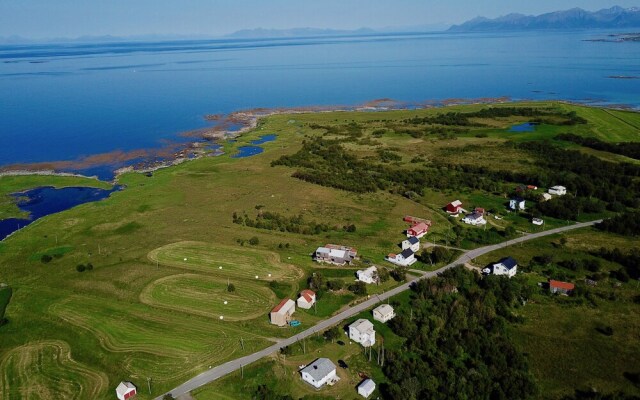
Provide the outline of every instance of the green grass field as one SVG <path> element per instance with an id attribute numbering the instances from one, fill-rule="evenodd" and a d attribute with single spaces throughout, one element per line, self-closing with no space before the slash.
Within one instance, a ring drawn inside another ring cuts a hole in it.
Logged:
<path id="1" fill-rule="evenodd" d="M 0 368 L 2 372 L 0 390 L 0 399 L 57 399 L 61 398 L 70 399 L 83 399 L 96 398 L 108 389 L 108 378 L 104 373 L 97 371 L 90 367 L 77 362 L 70 356 L 70 348 L 67 343 L 59 341 L 37 341 L 13 349 L 5 354 L 0 361 Z"/>
<path id="2" fill-rule="evenodd" d="M 543 294 L 542 289 L 517 313 L 524 318 L 524 323 L 512 325 L 510 330 L 517 345 L 527 356 L 544 398 L 557 399 L 572 394 L 574 390 L 595 388 L 602 393 L 608 393 L 623 389 L 628 393 L 639 395 L 640 390 L 624 377 L 624 373 L 637 370 L 637 360 L 640 355 L 640 345 L 636 336 L 640 329 L 640 306 L 632 300 L 638 293 L 637 282 L 630 282 L 617 287 L 614 281 L 606 279 L 591 289 L 596 295 L 597 306 L 590 304 L 573 304 L 568 297 L 553 297 Z M 586 253 L 603 247 L 611 249 L 617 247 L 625 251 L 640 248 L 640 238 L 631 238 L 608 234 L 590 228 L 577 230 L 566 235 L 557 235 L 490 253 L 475 260 L 474 264 L 481 267 L 506 256 L 511 256 L 515 258 L 532 286 L 547 280 L 545 270 L 562 270 L 556 266 L 527 268 L 533 257 L 541 255 L 553 255 L 553 264 L 563 260 L 593 258 Z M 569 281 L 582 284 L 586 271 L 575 272 L 562 269 Z M 613 335 L 607 336 L 597 331 L 602 325 L 613 328 Z M 603 260 L 602 267 L 604 271 L 620 267 Z M 567 240 L 563 246 L 558 245 L 563 237 Z M 616 296 L 610 300 L 611 292 Z"/>
<path id="3" fill-rule="evenodd" d="M 283 296 L 295 297 L 311 272 L 327 269 L 312 262 L 312 250 L 329 242 L 355 246 L 363 258 L 382 265 L 385 254 L 396 251 L 407 226 L 401 219 L 406 214 L 433 220 L 431 236 L 444 240 L 453 222 L 439 209 L 457 197 L 469 204 L 499 207 L 505 199 L 500 193 L 459 192 L 426 190 L 423 197 L 411 200 L 397 193 L 383 192 L 360 194 L 310 184 L 291 177 L 293 168 L 269 166 L 272 161 L 297 151 L 306 135 L 322 134 L 308 126 L 312 123 L 339 125 L 355 121 L 367 124 L 362 139 L 372 139 L 402 155 L 402 164 L 411 169 L 413 157 L 490 166 L 500 163 L 520 172 L 532 168 L 531 161 L 518 152 L 501 152 L 499 145 L 508 140 L 537 140 L 573 129 L 547 125 L 537 132 L 517 134 L 505 132 L 514 123 L 524 122 L 522 118 L 502 118 L 454 139 L 420 138 L 390 131 L 377 138 L 371 136 L 376 129 L 415 116 L 435 115 L 441 112 L 479 110 L 484 105 L 471 105 L 438 109 L 367 113 L 347 112 L 276 115 L 261 120 L 257 129 L 240 137 L 237 143 L 225 143 L 226 156 L 201 158 L 155 172 L 151 178 L 133 172 L 120 176 L 117 183 L 127 186 L 104 201 L 89 203 L 39 220 L 0 243 L 0 279 L 13 287 L 13 296 L 5 314 L 10 323 L 0 327 L 0 361 L 3 373 L 2 398 L 76 398 L 109 399 L 120 380 L 130 380 L 145 390 L 147 377 L 152 379 L 152 396 L 142 389 L 137 398 L 147 399 L 166 391 L 209 367 L 264 348 L 278 338 L 289 337 L 356 299 L 353 294 L 328 295 L 316 310 L 296 312 L 303 325 L 298 328 L 277 328 L 269 324 L 267 312 Z M 554 103 L 521 103 L 525 106 L 553 106 L 565 111 L 574 110 L 590 122 L 575 128 L 581 133 L 609 140 L 638 141 L 638 114 Z M 286 216 L 303 215 L 307 221 L 318 221 L 334 226 L 357 225 L 355 233 L 338 230 L 308 235 L 258 229 L 232 223 L 233 212 L 255 216 L 256 207 Z M 82 185 L 109 187 L 107 183 L 83 178 L 23 177 L 0 177 L 0 218 L 15 215 L 17 209 L 6 194 L 43 185 L 63 186 Z M 236 148 L 266 133 L 277 133 L 277 140 L 263 144 L 265 152 L 252 158 L 230 159 Z M 348 143 L 358 155 L 375 155 L 376 145 Z M 227 387 L 208 398 L 237 398 L 238 389 Z M 293 394 L 308 394 L 289 369 Z M 503 221 L 524 230 L 529 223 L 516 215 Z M 329 396 L 353 391 L 352 380 L 345 379 L 344 384 Z M 286 283 L 275 292 L 268 287 L 271 279 Z M 76 272 L 77 264 L 92 263 L 92 271 Z M 310 359 L 302 357 L 291 361 L 290 369 Z M 235 285 L 236 293 L 226 292 L 227 281 Z M 45 253 L 53 257 L 49 264 L 39 261 Z M 247 243 L 254 236 L 260 241 L 256 246 Z M 239 338 L 244 338 L 245 350 L 240 349 Z M 566 246 L 575 246 L 571 235 Z M 574 251 L 583 251 L 581 240 Z M 370 291 L 389 289 L 390 284 Z M 612 241 L 626 241 L 612 235 Z M 484 131 L 488 137 L 475 137 Z M 604 243 L 609 236 L 598 237 Z"/>

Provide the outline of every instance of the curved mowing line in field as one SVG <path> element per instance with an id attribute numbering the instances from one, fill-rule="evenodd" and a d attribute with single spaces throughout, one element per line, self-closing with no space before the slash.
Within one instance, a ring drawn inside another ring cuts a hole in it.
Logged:
<path id="1" fill-rule="evenodd" d="M 133 376 L 152 376 L 155 382 L 176 380 L 185 377 L 228 359 L 241 349 L 239 339 L 242 336 L 247 351 L 257 350 L 265 346 L 267 341 L 259 332 L 246 330 L 234 324 L 179 312 L 157 309 L 140 303 L 112 302 L 102 302 L 97 299 L 80 296 L 72 296 L 49 307 L 49 313 L 94 335 L 104 349 L 113 353 L 122 353 L 123 361 L 118 365 Z"/>
<path id="2" fill-rule="evenodd" d="M 237 248 L 199 242 L 178 242 L 152 250 L 147 257 L 154 262 L 179 268 L 202 272 L 212 273 L 224 277 L 230 277 L 254 279 L 257 274 L 261 279 L 268 280 L 280 279 L 290 277 L 295 278 L 299 277 L 301 272 L 296 267 L 282 263 L 276 253 L 246 248 Z"/>
<path id="3" fill-rule="evenodd" d="M 262 315 L 266 315 L 275 302 L 276 298 L 272 291 L 263 284 L 250 280 L 233 281 L 236 291 L 232 293 L 227 292 L 227 282 L 224 278 L 206 275 L 182 274 L 161 278 L 147 286 L 140 295 L 141 302 L 149 305 L 212 318 L 223 316 L 225 320 L 232 321 L 253 319 Z"/>
<path id="4" fill-rule="evenodd" d="M 41 400 L 56 399 L 95 399 L 107 389 L 108 383 L 107 376 L 73 360 L 69 346 L 65 341 L 49 341 L 33 342 L 13 349 L 6 353 L 0 362 L 0 369 L 2 373 L 2 379 L 0 387 L 0 396 L 3 400 L 7 399 L 36 399 Z"/>

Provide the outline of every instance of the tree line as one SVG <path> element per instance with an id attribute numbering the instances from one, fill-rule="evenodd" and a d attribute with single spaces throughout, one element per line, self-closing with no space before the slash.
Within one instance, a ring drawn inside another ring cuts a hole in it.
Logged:
<path id="1" fill-rule="evenodd" d="M 434 399 L 525 399 L 537 394 L 537 389 L 525 358 L 511 342 L 507 326 L 508 321 L 518 321 L 513 312 L 514 307 L 518 307 L 532 294 L 532 290 L 523 279 L 517 277 L 513 279 L 491 276 L 481 279 L 479 275 L 460 267 L 446 271 L 437 278 L 419 281 L 413 288 L 409 307 L 397 307 L 397 316 L 388 323 L 395 334 L 406 339 L 401 349 L 389 351 L 383 371 L 389 383 L 381 385 L 380 389 L 385 397 L 401 400 Z"/>
<path id="2" fill-rule="evenodd" d="M 596 138 L 580 136 L 572 133 L 566 133 L 555 136 L 555 140 L 560 140 L 567 141 L 578 144 L 582 146 L 597 150 L 604 151 L 629 157 L 635 159 L 640 159 L 640 143 L 636 142 L 627 142 L 611 143 L 602 141 Z"/>

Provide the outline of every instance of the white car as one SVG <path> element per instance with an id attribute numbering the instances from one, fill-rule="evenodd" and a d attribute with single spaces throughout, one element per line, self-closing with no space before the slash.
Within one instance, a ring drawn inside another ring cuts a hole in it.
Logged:
<path id="1" fill-rule="evenodd" d="M 538 218 L 533 218 L 532 221 L 533 224 L 536 225 L 543 225 L 544 221 L 542 219 Z"/>

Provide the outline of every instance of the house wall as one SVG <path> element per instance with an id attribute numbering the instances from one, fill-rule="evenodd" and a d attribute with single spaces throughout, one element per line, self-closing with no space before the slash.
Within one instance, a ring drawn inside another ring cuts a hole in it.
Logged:
<path id="1" fill-rule="evenodd" d="M 306 309 L 310 309 L 313 305 L 314 301 L 313 301 L 309 303 L 302 297 L 301 297 L 297 299 L 297 305 L 299 308 Z"/>
<path id="2" fill-rule="evenodd" d="M 374 311 L 373 316 L 374 316 L 374 320 L 376 320 L 380 322 L 386 322 L 394 317 L 394 315 L 393 313 L 385 314 L 380 313 L 376 311 Z"/>
<path id="3" fill-rule="evenodd" d="M 303 380 L 307 382 L 313 386 L 317 388 L 319 388 L 325 384 L 330 380 L 336 377 L 336 370 L 334 369 L 328 374 L 320 380 L 319 381 L 315 381 L 311 375 L 306 372 L 303 372 L 302 375 Z"/>

